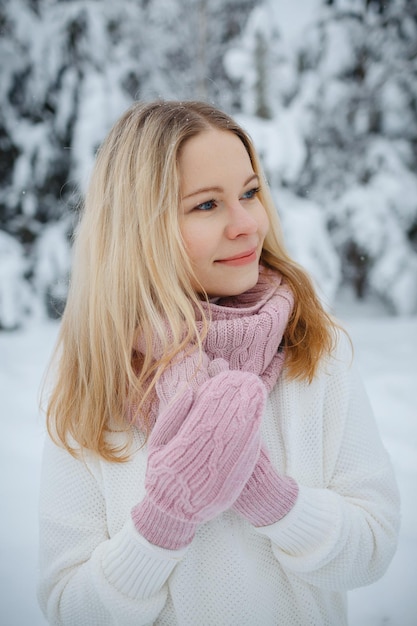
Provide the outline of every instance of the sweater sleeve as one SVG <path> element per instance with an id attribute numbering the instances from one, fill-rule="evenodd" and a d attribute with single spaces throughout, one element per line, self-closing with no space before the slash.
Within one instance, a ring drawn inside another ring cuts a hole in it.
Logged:
<path id="1" fill-rule="evenodd" d="M 38 596 L 40 605 L 49 622 L 54 624 L 79 626 L 142 625 L 153 623 L 165 605 L 167 594 L 166 581 L 177 564 L 185 554 L 185 550 L 171 551 L 151 545 L 136 531 L 129 515 L 120 531 L 110 538 L 107 525 L 105 500 L 98 477 L 84 461 L 74 458 L 66 451 L 56 446 L 48 439 L 45 446 L 42 472 L 40 502 L 40 573 L 38 585 Z"/>
<path id="2" fill-rule="evenodd" d="M 256 530 L 270 539 L 275 556 L 286 569 L 312 585 L 333 590 L 346 590 L 372 583 L 383 575 L 394 555 L 398 539 L 400 506 L 398 489 L 389 457 L 381 441 L 367 396 L 359 376 L 346 355 L 347 349 L 341 349 L 330 370 L 324 373 L 325 389 L 323 394 L 322 423 L 323 485 L 315 486 L 300 483 L 299 497 L 293 508 L 280 522 Z"/>

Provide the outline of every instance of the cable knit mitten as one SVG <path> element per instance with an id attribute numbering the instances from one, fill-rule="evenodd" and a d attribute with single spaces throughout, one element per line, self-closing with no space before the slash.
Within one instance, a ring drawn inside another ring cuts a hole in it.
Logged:
<path id="1" fill-rule="evenodd" d="M 150 424 L 154 424 L 159 413 L 170 404 L 173 399 L 181 396 L 188 387 L 195 392 L 205 381 L 221 372 L 229 369 L 227 362 L 221 358 L 210 359 L 204 351 L 200 352 L 197 348 L 190 345 L 189 350 L 184 350 L 173 357 L 169 364 L 164 370 L 156 384 L 155 391 L 151 394 L 142 410 L 147 417 Z M 127 407 L 127 417 L 131 423 L 135 418 L 140 428 L 142 427 L 141 420 L 142 414 L 137 417 L 137 406 L 133 404 Z M 153 356 L 156 360 L 162 357 L 162 347 L 158 339 L 153 340 Z M 135 347 L 136 351 L 143 354 L 146 348 L 143 336 L 139 335 Z"/>
<path id="2" fill-rule="evenodd" d="M 208 521 L 230 507 L 237 500 L 254 469 L 260 451 L 260 424 L 266 397 L 265 387 L 258 377 L 250 373 L 225 371 L 206 381 L 196 392 L 194 403 L 192 389 L 187 388 L 183 395 L 177 398 L 160 414 L 148 442 L 149 455 L 145 481 L 146 497 L 132 511 L 132 518 L 138 531 L 151 543 L 169 549 L 178 549 L 190 543 L 194 536 L 198 523 Z"/>
<path id="3" fill-rule="evenodd" d="M 194 351 L 190 353 L 180 352 L 163 372 L 156 385 L 156 390 L 160 403 L 160 410 L 166 406 L 175 398 L 182 394 L 186 388 L 191 388 L 195 393 L 200 386 L 210 378 L 215 376 L 221 372 L 229 370 L 229 367 L 225 359 L 217 358 L 211 361 L 205 352 Z"/>
<path id="4" fill-rule="evenodd" d="M 298 486 L 295 480 L 290 477 L 279 475 L 273 466 L 263 445 L 259 457 L 253 472 L 232 508 L 238 512 L 256 527 L 267 526 L 280 520 L 291 510 L 295 503 L 298 493 Z"/>

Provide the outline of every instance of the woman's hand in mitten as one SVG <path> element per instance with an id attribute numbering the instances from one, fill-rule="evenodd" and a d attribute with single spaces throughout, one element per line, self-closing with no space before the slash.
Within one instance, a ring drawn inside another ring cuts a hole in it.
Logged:
<path id="1" fill-rule="evenodd" d="M 262 445 L 259 457 L 253 472 L 232 508 L 238 512 L 256 527 L 266 526 L 281 520 L 292 508 L 296 501 L 298 493 L 298 486 L 295 480 L 290 477 L 280 475 L 272 465 L 265 447 Z"/>
<path id="2" fill-rule="evenodd" d="M 252 473 L 259 455 L 260 443 L 260 424 L 266 397 L 265 387 L 259 378 L 250 373 L 225 371 L 206 381 L 198 390 L 193 401 L 194 392 L 189 387 L 160 414 L 148 442 L 149 455 L 145 481 L 146 496 L 132 511 L 132 518 L 137 529 L 149 542 L 165 548 L 177 549 L 190 543 L 194 536 L 197 524 L 211 519 L 232 506 L 239 496 Z"/>
<path id="3" fill-rule="evenodd" d="M 222 371 L 226 371 L 230 368 L 224 359 L 218 358 L 211 360 L 205 352 L 200 353 L 197 349 L 191 352 L 181 352 L 175 356 L 168 366 L 163 372 L 156 385 L 156 389 L 157 395 L 160 401 L 160 407 L 163 408 L 169 404 L 174 398 L 181 395 L 188 387 L 195 391 L 205 382 Z"/>

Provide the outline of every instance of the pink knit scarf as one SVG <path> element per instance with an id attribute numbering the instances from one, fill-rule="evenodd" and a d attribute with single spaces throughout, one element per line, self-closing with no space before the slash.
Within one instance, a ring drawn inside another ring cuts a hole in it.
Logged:
<path id="1" fill-rule="evenodd" d="M 229 364 L 230 369 L 248 371 L 260 376 L 269 391 L 274 387 L 283 365 L 285 355 L 282 345 L 283 337 L 294 303 L 293 294 L 280 275 L 261 266 L 258 282 L 253 288 L 237 296 L 225 297 L 209 303 L 203 303 L 203 307 L 210 320 L 209 330 L 204 342 L 204 349 L 210 358 L 224 358 Z M 198 326 L 202 328 L 202 322 L 198 319 Z"/>
<path id="2" fill-rule="evenodd" d="M 210 321 L 207 335 L 203 342 L 204 349 L 210 360 L 221 358 L 227 362 L 231 370 L 249 371 L 261 377 L 268 391 L 273 388 L 280 374 L 284 362 L 285 354 L 282 346 L 283 336 L 293 309 L 293 294 L 280 274 L 261 266 L 258 282 L 253 288 L 237 296 L 222 297 L 214 301 L 202 303 L 206 316 Z M 144 409 L 151 413 L 149 423 L 153 423 L 158 411 L 158 402 L 155 397 Z M 203 324 L 200 312 L 196 309 L 197 326 L 201 331 Z M 140 339 L 136 348 L 140 353 L 144 343 Z"/>

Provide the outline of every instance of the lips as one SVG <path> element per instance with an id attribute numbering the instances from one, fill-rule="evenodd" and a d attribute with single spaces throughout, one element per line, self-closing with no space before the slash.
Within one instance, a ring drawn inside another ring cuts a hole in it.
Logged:
<path id="1" fill-rule="evenodd" d="M 257 248 L 255 247 L 250 249 L 236 255 L 222 259 L 217 260 L 218 263 L 229 265 L 243 265 L 247 263 L 251 263 L 257 259 Z"/>

